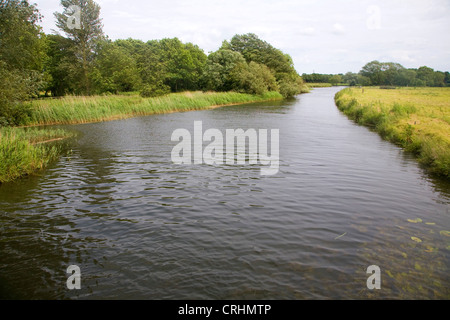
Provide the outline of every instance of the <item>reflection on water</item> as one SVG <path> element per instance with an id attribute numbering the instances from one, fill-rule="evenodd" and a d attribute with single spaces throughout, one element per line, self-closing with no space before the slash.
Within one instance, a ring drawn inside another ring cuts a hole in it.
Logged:
<path id="1" fill-rule="evenodd" d="M 80 133 L 78 140 L 71 145 L 73 152 L 37 176 L 0 186 L 1 227 L 0 294 L 1 298 L 40 299 L 310 299 L 401 298 L 433 299 L 450 297 L 448 271 L 450 247 L 449 184 L 426 176 L 411 157 L 365 128 L 354 124 L 339 113 L 332 100 L 337 88 L 323 88 L 289 101 L 227 107 L 206 111 L 162 115 L 67 127 Z M 260 165 L 172 165 L 170 154 L 174 144 L 170 138 L 173 130 L 180 128 L 191 130 L 195 120 L 203 120 L 203 129 L 280 129 L 280 173 L 274 176 L 260 176 Z M 69 291 L 66 287 L 66 268 L 72 264 L 80 266 L 82 290 Z M 370 264 L 381 267 L 381 290 L 371 291 L 366 288 L 367 268 Z"/>

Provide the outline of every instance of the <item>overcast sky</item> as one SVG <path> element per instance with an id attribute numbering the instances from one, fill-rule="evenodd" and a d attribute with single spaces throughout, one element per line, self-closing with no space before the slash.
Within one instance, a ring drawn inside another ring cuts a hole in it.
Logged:
<path id="1" fill-rule="evenodd" d="M 130 38 L 146 40 L 178 37 L 182 41 L 196 44 L 207 53 L 219 49 L 223 40 L 230 40 L 234 34 L 254 33 L 264 40 L 286 53 L 290 54 L 299 73 L 333 73 L 358 72 L 365 63 L 375 60 L 386 62 L 397 62 L 408 68 L 416 68 L 425 65 L 439 71 L 450 71 L 450 0 L 270 0 L 169 0 L 165 1 L 143 0 L 96 0 L 101 7 L 101 16 L 104 26 L 103 31 L 113 40 Z M 53 13 L 57 11 L 62 12 L 59 0 L 30 0 L 30 3 L 36 3 L 40 11 L 44 16 L 42 23 L 45 33 L 51 33 L 56 28 Z"/>

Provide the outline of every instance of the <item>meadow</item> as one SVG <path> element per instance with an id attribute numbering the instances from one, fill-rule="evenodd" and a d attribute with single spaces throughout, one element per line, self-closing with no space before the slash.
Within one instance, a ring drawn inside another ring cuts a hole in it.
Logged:
<path id="1" fill-rule="evenodd" d="M 361 124 L 369 127 L 376 131 L 385 139 L 403 147 L 407 152 L 411 152 L 416 155 L 419 162 L 432 173 L 449 178 L 450 174 L 450 88 L 422 88 L 406 87 L 388 90 L 375 87 L 364 87 L 362 88 L 347 88 L 337 93 L 335 99 L 338 108 L 350 118 Z"/>

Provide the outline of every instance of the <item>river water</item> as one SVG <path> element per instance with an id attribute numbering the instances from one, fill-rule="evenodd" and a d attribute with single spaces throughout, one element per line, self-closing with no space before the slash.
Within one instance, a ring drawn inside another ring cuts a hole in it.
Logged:
<path id="1" fill-rule="evenodd" d="M 414 159 L 366 128 L 357 125 L 340 113 L 334 103 L 334 95 L 340 88 L 318 88 L 293 100 L 217 108 L 212 110 L 149 116 L 124 120 L 64 127 L 80 133 L 68 146 L 72 151 L 38 175 L 0 186 L 0 298 L 29 299 L 444 299 L 449 298 L 450 224 L 449 211 L 450 187 L 447 182 L 432 179 L 419 167 Z M 173 131 L 181 127 L 193 132 L 194 121 L 202 121 L 204 129 L 280 129 L 280 165 L 278 174 L 266 177 L 260 174 L 261 165 L 177 165 L 171 161 L 171 150 L 178 143 L 170 141 Z M 81 271 L 81 289 L 68 290 L 67 283 L 69 265 L 77 265 Z M 369 289 L 367 268 L 373 265 L 379 266 L 380 289 Z"/>

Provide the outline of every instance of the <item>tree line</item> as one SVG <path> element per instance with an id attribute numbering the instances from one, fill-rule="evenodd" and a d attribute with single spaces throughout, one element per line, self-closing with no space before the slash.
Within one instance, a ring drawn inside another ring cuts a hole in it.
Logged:
<path id="1" fill-rule="evenodd" d="M 364 65 L 359 73 L 355 73 L 349 72 L 345 74 L 338 74 L 334 75 L 330 74 L 302 74 L 303 80 L 308 83 L 318 83 L 345 84 L 352 86 L 360 85 L 365 86 L 394 86 L 431 87 L 439 87 L 450 86 L 450 72 L 435 71 L 435 70 L 426 66 L 418 68 L 404 68 L 401 64 L 392 62 L 380 62 L 375 60 Z"/>
<path id="2" fill-rule="evenodd" d="M 54 16 L 59 32 L 54 34 L 45 34 L 39 24 L 43 19 L 37 8 L 26 0 L 0 0 L 0 125 L 7 123 L 15 124 L 20 117 L 27 113 L 27 105 L 23 102 L 43 94 L 47 96 L 86 95 L 139 91 L 142 96 L 149 97 L 180 91 L 195 90 L 232 91 L 255 94 L 262 94 L 268 91 L 278 91 L 285 97 L 291 97 L 301 92 L 303 83 L 302 79 L 295 69 L 292 58 L 254 34 L 235 35 L 230 41 L 224 41 L 218 51 L 207 54 L 195 44 L 182 42 L 178 38 L 144 41 L 131 38 L 113 41 L 104 34 L 99 5 L 92 0 L 61 0 L 62 12 L 55 12 Z"/>

